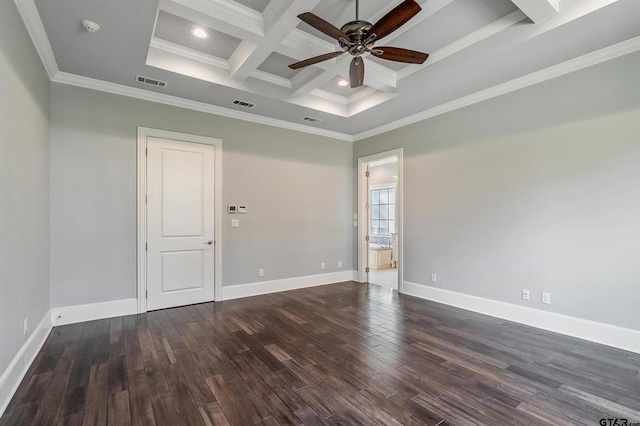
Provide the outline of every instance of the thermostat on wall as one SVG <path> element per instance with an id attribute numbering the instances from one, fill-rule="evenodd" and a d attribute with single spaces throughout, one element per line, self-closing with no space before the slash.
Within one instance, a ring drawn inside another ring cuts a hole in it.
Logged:
<path id="1" fill-rule="evenodd" d="M 247 206 L 245 205 L 239 205 L 238 208 L 238 213 L 247 213 Z"/>
<path id="2" fill-rule="evenodd" d="M 237 211 L 237 206 L 235 205 L 228 205 L 228 212 L 231 213 L 236 213 Z"/>

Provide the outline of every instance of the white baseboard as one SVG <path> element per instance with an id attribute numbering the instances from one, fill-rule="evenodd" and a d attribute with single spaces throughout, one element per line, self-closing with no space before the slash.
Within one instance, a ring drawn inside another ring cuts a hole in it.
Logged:
<path id="1" fill-rule="evenodd" d="M 403 292 L 408 295 L 430 300 L 503 319 L 550 331 L 618 348 L 640 354 L 640 331 L 536 309 L 516 305 L 494 300 L 404 281 Z"/>
<path id="2" fill-rule="evenodd" d="M 297 277 L 277 280 L 265 281 L 227 286 L 223 286 L 222 291 L 222 300 L 229 300 L 239 298 L 266 294 L 309 287 L 324 285 L 328 284 L 355 280 L 358 271 L 349 270 L 344 271 L 322 274 Z"/>
<path id="3" fill-rule="evenodd" d="M 137 298 L 124 299 L 97 303 L 51 308 L 51 323 L 55 326 L 63 325 L 106 318 L 135 314 L 137 313 Z"/>
<path id="4" fill-rule="evenodd" d="M 21 382 L 47 338 L 52 327 L 51 320 L 51 312 L 48 311 L 14 357 L 0 377 L 0 418 L 3 414 Z"/>

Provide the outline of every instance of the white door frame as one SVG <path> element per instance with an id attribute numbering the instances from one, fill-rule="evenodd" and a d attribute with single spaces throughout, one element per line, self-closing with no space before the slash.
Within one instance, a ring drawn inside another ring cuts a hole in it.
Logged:
<path id="1" fill-rule="evenodd" d="M 403 293 L 403 266 L 404 260 L 403 243 L 403 148 L 396 149 L 358 158 L 358 269 L 358 282 L 366 282 L 366 269 L 368 261 L 369 246 L 365 238 L 368 232 L 369 222 L 366 206 L 368 191 L 365 174 L 366 170 L 365 165 L 373 161 L 395 156 L 398 160 L 397 165 L 397 170 L 398 174 L 396 191 L 398 242 L 398 255 L 399 259 L 398 268 L 398 292 Z"/>
<path id="2" fill-rule="evenodd" d="M 192 135 L 169 131 L 142 127 L 138 127 L 137 134 L 137 290 L 138 312 L 142 313 L 147 312 L 147 300 L 146 296 L 147 290 L 147 256 L 146 247 L 147 237 L 146 233 L 147 229 L 146 181 L 147 171 L 146 153 L 147 147 L 147 137 L 153 137 L 193 143 L 211 145 L 215 147 L 214 164 L 215 183 L 214 234 L 214 262 L 215 266 L 214 275 L 214 301 L 222 300 L 222 270 L 221 257 L 222 245 L 221 230 L 222 208 L 222 185 L 221 181 L 222 175 L 222 140 L 203 136 Z"/>

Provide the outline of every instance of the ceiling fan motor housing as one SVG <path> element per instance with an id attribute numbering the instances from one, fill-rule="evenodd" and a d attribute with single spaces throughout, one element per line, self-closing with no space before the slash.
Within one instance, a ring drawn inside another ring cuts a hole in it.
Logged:
<path id="1" fill-rule="evenodd" d="M 373 46 L 374 42 L 372 41 L 365 44 L 368 32 L 372 26 L 372 24 L 366 21 L 358 20 L 348 22 L 340 29 L 349 37 L 350 43 L 346 43 L 341 38 L 339 41 L 340 46 L 346 51 L 355 56 L 360 56 Z"/>

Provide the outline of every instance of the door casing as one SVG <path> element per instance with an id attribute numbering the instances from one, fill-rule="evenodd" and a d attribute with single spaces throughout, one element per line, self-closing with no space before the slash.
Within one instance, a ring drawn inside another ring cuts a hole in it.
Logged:
<path id="1" fill-rule="evenodd" d="M 221 229 L 222 207 L 222 168 L 222 140 L 214 138 L 143 127 L 138 127 L 137 136 L 137 301 L 138 313 L 147 312 L 147 254 L 146 250 L 147 236 L 147 207 L 146 203 L 147 171 L 146 153 L 147 149 L 147 138 L 153 137 L 200 144 L 213 145 L 215 149 L 214 163 L 215 187 L 215 205 L 214 209 L 215 213 L 214 232 L 215 237 L 214 254 L 215 271 L 214 276 L 214 300 L 221 300 L 222 292 L 222 276 L 221 253 L 222 246 Z"/>
<path id="2" fill-rule="evenodd" d="M 397 168 L 398 175 L 396 191 L 398 242 L 398 255 L 399 259 L 398 268 L 398 292 L 403 293 L 403 264 L 404 260 L 403 243 L 403 165 L 403 148 L 396 149 L 375 154 L 358 158 L 358 271 L 357 277 L 359 282 L 367 282 L 367 277 L 366 268 L 368 264 L 369 243 L 365 239 L 368 233 L 369 223 L 369 219 L 366 206 L 369 190 L 365 173 L 370 162 L 390 157 L 397 157 Z"/>

